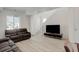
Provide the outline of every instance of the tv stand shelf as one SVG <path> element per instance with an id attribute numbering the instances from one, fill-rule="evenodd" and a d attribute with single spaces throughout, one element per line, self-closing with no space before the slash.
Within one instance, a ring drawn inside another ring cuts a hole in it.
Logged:
<path id="1" fill-rule="evenodd" d="M 56 38 L 62 39 L 60 38 L 62 38 L 62 34 L 52 33 L 44 33 L 44 35 L 49 36 Z"/>

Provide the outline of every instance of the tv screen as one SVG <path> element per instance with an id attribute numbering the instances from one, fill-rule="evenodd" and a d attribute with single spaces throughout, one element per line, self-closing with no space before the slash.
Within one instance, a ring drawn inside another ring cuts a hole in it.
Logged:
<path id="1" fill-rule="evenodd" d="M 60 34 L 60 25 L 46 25 L 46 32 L 53 33 L 55 33 Z"/>

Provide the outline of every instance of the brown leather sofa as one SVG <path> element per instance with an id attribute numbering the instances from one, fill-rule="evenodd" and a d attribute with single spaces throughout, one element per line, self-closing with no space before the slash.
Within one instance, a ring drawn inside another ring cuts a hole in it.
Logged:
<path id="1" fill-rule="evenodd" d="M 8 38 L 4 38 L 0 39 L 0 52 L 20 52 L 19 48 L 17 47 L 13 41 Z"/>
<path id="2" fill-rule="evenodd" d="M 28 29 L 24 28 L 22 28 L 18 29 L 8 30 L 5 30 L 5 36 L 8 37 L 15 42 L 17 42 L 31 38 L 31 33 L 26 30 Z"/>

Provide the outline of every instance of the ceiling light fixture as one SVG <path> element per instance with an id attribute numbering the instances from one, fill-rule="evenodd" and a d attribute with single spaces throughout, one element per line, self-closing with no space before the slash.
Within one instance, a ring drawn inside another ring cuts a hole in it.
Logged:
<path id="1" fill-rule="evenodd" d="M 43 23 L 45 23 L 47 19 L 45 17 L 43 20 Z"/>

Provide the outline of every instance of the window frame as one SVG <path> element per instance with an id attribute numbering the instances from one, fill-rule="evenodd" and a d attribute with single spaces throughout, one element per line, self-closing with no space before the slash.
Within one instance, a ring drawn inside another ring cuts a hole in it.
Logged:
<path id="1" fill-rule="evenodd" d="M 7 29 L 6 27 L 7 30 L 16 29 L 20 28 L 20 17 L 18 16 L 7 16 L 6 19 L 7 17 L 6 21 L 7 19 L 6 24 L 7 22 Z M 12 28 L 9 28 L 8 23 L 8 17 L 12 17 L 11 21 L 12 20 L 13 20 L 12 23 L 13 24 Z M 14 27 L 16 26 L 15 23 L 16 25 L 15 21 L 16 23 L 15 19 L 16 21 L 15 17 L 18 17 L 18 22 L 19 20 L 18 24 L 19 23 L 18 27 Z"/>

